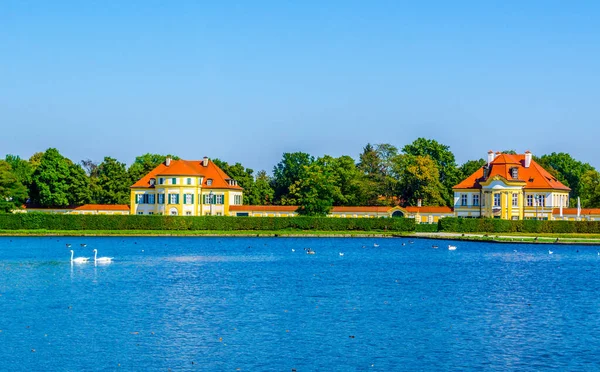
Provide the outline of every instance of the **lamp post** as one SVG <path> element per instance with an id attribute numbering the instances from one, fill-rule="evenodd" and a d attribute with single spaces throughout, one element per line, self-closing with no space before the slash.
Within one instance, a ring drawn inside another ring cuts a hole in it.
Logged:
<path id="1" fill-rule="evenodd" d="M 211 190 L 208 195 L 209 197 L 210 213 L 211 217 L 212 216 L 212 212 L 213 198 L 213 193 Z"/>

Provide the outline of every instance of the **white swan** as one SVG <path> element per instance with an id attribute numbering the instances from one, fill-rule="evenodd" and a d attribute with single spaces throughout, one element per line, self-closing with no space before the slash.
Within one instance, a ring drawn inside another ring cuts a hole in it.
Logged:
<path id="1" fill-rule="evenodd" d="M 110 263 L 114 257 L 97 257 L 97 249 L 95 249 L 93 250 L 94 254 L 94 262 L 103 263 Z"/>
<path id="2" fill-rule="evenodd" d="M 379 247 L 379 244 L 375 243 L 374 244 L 373 246 L 375 247 Z"/>
<path id="3" fill-rule="evenodd" d="M 548 250 L 548 252 L 549 254 L 553 254 L 554 252 L 550 250 Z"/>
<path id="4" fill-rule="evenodd" d="M 448 245 L 448 249 L 451 250 L 456 250 L 457 248 L 456 246 L 452 245 Z"/>
<path id="5" fill-rule="evenodd" d="M 80 257 L 74 258 L 74 251 L 72 250 L 70 250 L 71 254 L 71 263 L 87 263 L 89 260 L 89 258 L 85 257 Z"/>
<path id="6" fill-rule="evenodd" d="M 343 252 L 339 252 L 339 256 L 344 256 L 344 253 Z"/>

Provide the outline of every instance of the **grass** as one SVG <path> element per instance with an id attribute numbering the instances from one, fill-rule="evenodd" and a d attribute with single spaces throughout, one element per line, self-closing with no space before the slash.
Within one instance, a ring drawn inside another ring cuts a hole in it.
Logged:
<path id="1" fill-rule="evenodd" d="M 402 235 L 402 233 L 385 231 L 334 231 L 292 230 L 274 230 L 270 231 L 240 230 L 227 231 L 217 230 L 112 230 L 51 230 L 42 229 L 38 230 L 0 230 L 0 236 L 263 236 L 267 237 L 282 236 L 323 236 L 364 237 L 377 236 L 388 237 Z"/>

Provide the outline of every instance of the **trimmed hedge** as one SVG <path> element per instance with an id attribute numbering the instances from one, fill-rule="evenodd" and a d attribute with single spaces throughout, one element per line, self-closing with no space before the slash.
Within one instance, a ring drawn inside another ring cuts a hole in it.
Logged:
<path id="1" fill-rule="evenodd" d="M 433 224 L 428 224 L 423 223 L 419 224 L 416 224 L 416 228 L 415 231 L 418 232 L 438 232 L 438 225 L 437 223 Z"/>
<path id="2" fill-rule="evenodd" d="M 453 217 L 440 219 L 438 223 L 439 231 L 452 232 L 475 232 L 479 233 L 483 232 L 496 233 L 596 233 L 600 233 L 600 221 L 561 221 L 539 220 L 508 220 L 484 218 L 457 218 Z"/>
<path id="3" fill-rule="evenodd" d="M 208 216 L 195 217 L 189 216 L 139 215 L 80 215 L 33 213 L 18 213 L 16 214 L 0 214 L 0 230 L 37 230 L 41 229 L 54 230 L 213 230 L 224 231 L 243 230 L 272 231 L 289 229 L 331 231 L 415 231 L 415 219 L 401 218 L 338 218 L 316 217 L 242 217 Z"/>

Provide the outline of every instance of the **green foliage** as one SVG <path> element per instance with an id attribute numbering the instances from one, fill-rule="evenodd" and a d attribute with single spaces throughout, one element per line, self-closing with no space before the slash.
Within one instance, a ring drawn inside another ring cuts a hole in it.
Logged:
<path id="1" fill-rule="evenodd" d="M 436 141 L 423 138 L 419 138 L 412 143 L 405 146 L 402 150 L 406 155 L 421 156 L 428 156 L 437 164 L 439 172 L 439 179 L 444 188 L 440 192 L 445 201 L 445 205 L 452 205 L 452 200 L 453 196 L 452 187 L 456 185 L 459 181 L 457 167 L 454 154 L 450 150 L 449 146 L 441 144 Z"/>
<path id="2" fill-rule="evenodd" d="M 242 164 L 238 163 L 230 165 L 226 162 L 219 159 L 215 159 L 212 161 L 229 176 L 237 181 L 240 186 L 244 189 L 244 204 L 251 205 L 262 205 L 267 204 L 273 199 L 273 191 L 269 183 L 270 180 L 264 171 L 260 172 L 256 179 L 253 174 L 253 170 L 249 168 L 245 168 Z"/>
<path id="3" fill-rule="evenodd" d="M 179 157 L 172 155 L 164 155 L 147 153 L 137 157 L 131 165 L 128 170 L 129 176 L 133 184 L 139 180 L 159 165 L 165 161 L 168 156 L 174 160 L 179 160 Z"/>
<path id="4" fill-rule="evenodd" d="M 0 161 L 0 212 L 4 212 L 7 213 L 20 208 L 25 202 L 27 198 L 27 189 L 13 172 L 9 163 L 5 161 Z"/>
<path id="5" fill-rule="evenodd" d="M 360 155 L 357 167 L 362 176 L 358 179 L 357 189 L 361 191 L 361 195 L 357 199 L 363 202 L 362 205 L 379 205 L 383 204 L 392 205 L 396 204 L 394 197 L 394 191 L 396 187 L 397 181 L 393 176 L 393 159 L 398 155 L 398 151 L 395 146 L 388 144 L 377 144 L 373 147 L 371 144 L 367 144 Z"/>
<path id="6" fill-rule="evenodd" d="M 22 185 L 23 185 L 29 188 L 32 182 L 32 177 L 34 169 L 32 165 L 27 161 L 22 159 L 18 156 L 8 154 L 5 158 L 6 162 L 11 166 L 12 172 Z"/>
<path id="7" fill-rule="evenodd" d="M 466 162 L 459 167 L 457 172 L 458 174 L 458 183 L 470 176 L 482 167 L 487 164 L 487 161 L 483 159 L 476 160 L 470 160 Z"/>
<path id="8" fill-rule="evenodd" d="M 68 195 L 69 205 L 81 205 L 89 203 L 92 201 L 92 193 L 90 187 L 90 180 L 82 167 L 78 164 L 71 163 L 69 166 L 68 191 Z"/>
<path id="9" fill-rule="evenodd" d="M 288 195 L 290 192 L 290 187 L 299 180 L 304 177 L 305 166 L 313 164 L 314 158 L 306 153 L 297 152 L 293 153 L 284 153 L 283 158 L 273 169 L 272 187 L 274 191 L 274 204 L 282 204 L 284 196 Z"/>
<path id="10" fill-rule="evenodd" d="M 421 199 L 424 205 L 436 206 L 445 205 L 446 202 L 443 196 L 444 187 L 439 180 L 439 172 L 436 163 L 428 156 L 399 155 L 394 160 L 394 172 L 398 178 L 397 196 L 401 200 L 403 205 L 417 205 L 418 199 Z"/>
<path id="11" fill-rule="evenodd" d="M 257 174 L 253 190 L 252 191 L 252 199 L 256 204 L 254 205 L 271 205 L 274 197 L 274 191 L 271 185 L 271 179 L 266 173 L 266 171 L 262 170 Z M 244 203 L 247 204 L 252 204 L 250 203 Z"/>
<path id="12" fill-rule="evenodd" d="M 330 165 L 321 160 L 304 167 L 303 177 L 290 186 L 290 194 L 289 204 L 295 204 L 299 206 L 297 212 L 302 215 L 315 216 L 326 216 L 332 208 L 334 199 L 334 194 L 340 190 L 336 188 L 336 177 L 332 170 Z"/>
<path id="13" fill-rule="evenodd" d="M 564 153 L 554 153 L 554 152 L 549 155 L 544 155 L 539 158 L 536 158 L 536 162 L 549 171 L 553 169 L 557 171 L 559 180 L 572 189 L 570 199 L 573 207 L 575 206 L 577 197 L 582 196 L 581 183 L 581 177 L 588 171 L 595 169 L 587 163 L 584 163 L 575 159 L 571 155 Z"/>
<path id="14" fill-rule="evenodd" d="M 595 170 L 587 170 L 583 175 L 580 180 L 581 203 L 583 207 L 590 208 L 600 208 L 600 173 Z"/>
<path id="15" fill-rule="evenodd" d="M 71 162 L 60 154 L 56 148 L 50 148 L 43 153 L 39 160 L 39 164 L 36 168 L 32 176 L 32 185 L 30 194 L 33 204 L 43 207 L 65 207 L 69 205 L 69 190 L 70 166 Z"/>
<path id="16" fill-rule="evenodd" d="M 214 216 L 190 217 L 177 216 L 99 215 L 79 215 L 35 213 L 18 213 L 16 214 L 0 214 L 0 227 L 5 230 L 37 230 L 41 229 L 56 230 L 208 230 L 231 231 L 237 230 L 248 231 L 304 230 L 329 231 L 393 231 L 402 232 L 415 230 L 415 219 L 399 218 L 340 218 L 318 217 L 236 217 Z"/>
<path id="17" fill-rule="evenodd" d="M 416 224 L 416 228 L 415 231 L 418 232 L 438 232 L 438 223 L 432 224 L 420 223 L 422 224 Z"/>
<path id="18" fill-rule="evenodd" d="M 95 196 L 95 200 L 101 204 L 129 204 L 130 196 L 130 187 L 132 183 L 127 172 L 124 164 L 110 157 L 105 157 L 103 162 L 99 165 L 97 170 L 98 174 L 98 179 L 97 183 L 98 189 L 98 195 Z"/>
<path id="19" fill-rule="evenodd" d="M 561 221 L 539 220 L 509 220 L 482 218 L 462 218 L 448 217 L 439 220 L 438 227 L 440 231 L 448 232 L 471 233 L 600 233 L 600 221 Z"/>

